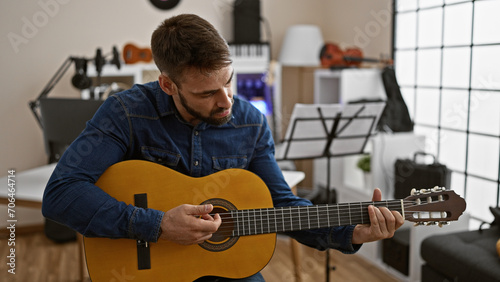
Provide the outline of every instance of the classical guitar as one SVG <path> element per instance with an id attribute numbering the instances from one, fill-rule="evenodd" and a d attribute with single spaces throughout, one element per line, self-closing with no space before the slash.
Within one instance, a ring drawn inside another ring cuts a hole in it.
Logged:
<path id="1" fill-rule="evenodd" d="M 419 224 L 426 223 L 442 224 L 457 219 L 465 209 L 466 205 L 465 201 L 452 191 L 439 188 L 423 189 L 402 200 L 293 207 L 273 208 L 270 192 L 262 180 L 254 174 L 246 170 L 238 169 L 228 169 L 205 177 L 193 178 L 154 163 L 134 160 L 121 162 L 109 167 L 99 179 L 96 185 L 118 200 L 129 204 L 166 211 L 182 204 L 195 204 L 210 203 L 214 205 L 214 213 L 219 213 L 222 218 L 222 225 L 212 238 L 199 245 L 180 245 L 164 240 L 154 243 L 143 242 L 130 239 L 84 238 L 85 252 L 89 274 L 93 281 L 192 281 L 200 277 L 210 275 L 234 278 L 243 278 L 256 273 L 265 267 L 274 253 L 277 232 L 301 230 L 327 227 L 369 223 L 368 204 L 400 211 L 406 219 Z"/>

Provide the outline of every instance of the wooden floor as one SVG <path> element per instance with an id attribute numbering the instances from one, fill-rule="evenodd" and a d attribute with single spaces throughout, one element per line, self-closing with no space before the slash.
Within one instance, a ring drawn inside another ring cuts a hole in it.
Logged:
<path id="1" fill-rule="evenodd" d="M 17 281 L 21 282 L 28 281 L 35 282 L 39 281 L 62 282 L 80 281 L 80 269 L 78 263 L 78 246 L 76 242 L 61 244 L 57 244 L 46 238 L 43 233 L 39 232 L 27 235 L 17 235 L 15 249 L 16 261 L 15 275 L 8 273 L 8 265 L 4 262 L 9 253 L 8 239 L 0 239 L 0 257 L 2 257 L 0 267 L 0 281 Z M 331 263 L 337 268 L 331 274 L 331 281 L 356 281 L 389 282 L 398 280 L 382 270 L 372 265 L 357 255 L 344 255 L 336 251 L 331 251 Z M 279 236 L 274 256 L 262 273 L 267 282 L 295 281 L 294 270 L 291 255 L 290 240 L 286 237 Z M 301 245 L 301 269 L 304 282 L 325 281 L 325 253 Z"/>
<path id="2" fill-rule="evenodd" d="M 356 281 L 385 282 L 393 282 L 400 281 L 393 276 L 375 266 L 358 255 L 347 255 L 335 250 L 330 250 L 330 264 L 336 268 L 330 272 L 330 281 L 334 282 L 347 281 L 358 282 Z M 289 237 L 279 237 L 276 250 L 274 255 L 266 268 L 261 272 L 268 282 L 285 282 L 294 281 L 295 275 L 291 252 L 290 241 Z M 325 269 L 326 269 L 326 253 L 306 246 L 300 245 L 301 261 L 300 272 L 302 276 L 302 281 L 307 282 L 326 281 Z"/>

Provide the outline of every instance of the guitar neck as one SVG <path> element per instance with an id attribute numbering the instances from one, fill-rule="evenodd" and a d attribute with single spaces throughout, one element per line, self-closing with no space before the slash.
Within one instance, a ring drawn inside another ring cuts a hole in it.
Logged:
<path id="1" fill-rule="evenodd" d="M 231 215 L 233 227 L 233 236 L 241 236 L 293 231 L 331 227 L 370 223 L 368 211 L 368 206 L 373 205 L 377 207 L 386 207 L 392 210 L 403 212 L 402 200 L 393 200 L 389 201 L 350 203 L 326 205 L 302 206 L 259 209 L 237 210 L 231 211 Z"/>

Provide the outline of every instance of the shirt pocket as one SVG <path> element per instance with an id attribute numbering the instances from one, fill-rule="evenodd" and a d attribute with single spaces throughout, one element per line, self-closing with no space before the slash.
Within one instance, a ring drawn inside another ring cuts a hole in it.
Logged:
<path id="1" fill-rule="evenodd" d="M 242 169 L 247 167 L 247 156 L 243 155 L 240 155 L 236 156 L 228 156 L 216 157 L 212 157 L 213 166 L 213 170 L 215 171 L 219 171 L 232 168 L 240 168 Z"/>
<path id="2" fill-rule="evenodd" d="M 146 160 L 151 161 L 162 165 L 173 168 L 177 167 L 178 164 L 181 156 L 180 154 L 152 147 L 143 146 L 141 147 L 141 151 L 142 157 Z"/>

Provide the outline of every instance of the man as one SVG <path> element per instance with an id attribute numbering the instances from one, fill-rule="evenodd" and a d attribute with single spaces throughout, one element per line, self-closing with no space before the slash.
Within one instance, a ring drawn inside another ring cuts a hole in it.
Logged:
<path id="1" fill-rule="evenodd" d="M 130 238 L 148 241 L 167 240 L 184 245 L 200 243 L 210 238 L 222 223 L 219 215 L 210 216 L 212 205 L 191 205 L 187 203 L 166 211 L 139 208 L 117 201 L 93 184 L 108 167 L 123 160 L 138 159 L 153 161 L 190 176 L 199 177 L 230 168 L 244 168 L 258 175 L 268 186 L 275 206 L 311 205 L 309 201 L 294 196 L 287 185 L 274 158 L 274 144 L 265 117 L 248 103 L 232 95 L 231 85 L 234 73 L 227 44 L 212 25 L 196 15 L 179 15 L 164 21 L 152 35 L 151 45 L 155 62 L 161 72 L 158 81 L 141 85 L 136 85 L 131 89 L 109 97 L 98 111 L 82 133 L 71 145 L 60 160 L 46 188 L 43 203 L 44 216 L 65 224 L 88 237 Z M 398 212 L 369 206 L 370 224 L 304 231 L 289 232 L 289 235 L 306 245 L 320 249 L 335 248 L 346 253 L 355 253 L 363 243 L 391 237 L 404 221 Z M 381 200 L 380 189 L 374 192 L 373 201 Z M 257 274 L 247 279 L 253 281 L 262 281 L 262 276 Z"/>

